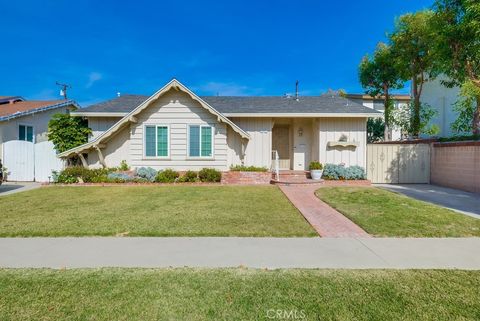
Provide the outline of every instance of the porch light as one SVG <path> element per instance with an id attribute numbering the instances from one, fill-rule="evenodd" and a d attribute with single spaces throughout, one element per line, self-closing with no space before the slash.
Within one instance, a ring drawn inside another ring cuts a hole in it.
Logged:
<path id="1" fill-rule="evenodd" d="M 298 131 L 298 136 L 301 137 L 303 136 L 303 128 L 299 128 Z"/>

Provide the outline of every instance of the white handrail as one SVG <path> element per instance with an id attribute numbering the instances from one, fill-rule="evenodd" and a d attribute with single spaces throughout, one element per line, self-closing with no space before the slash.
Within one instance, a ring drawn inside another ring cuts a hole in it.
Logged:
<path id="1" fill-rule="evenodd" d="M 280 179 L 279 174 L 279 155 L 277 150 L 272 150 L 273 157 L 272 158 L 274 161 L 274 169 L 275 175 L 277 182 Z"/>

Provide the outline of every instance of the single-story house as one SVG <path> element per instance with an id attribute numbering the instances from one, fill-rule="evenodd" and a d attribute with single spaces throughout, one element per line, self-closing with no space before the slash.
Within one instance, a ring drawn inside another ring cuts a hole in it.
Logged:
<path id="1" fill-rule="evenodd" d="M 0 96 L 0 157 L 3 157 L 3 144 L 9 141 L 15 140 L 28 141 L 34 143 L 39 143 L 47 140 L 48 123 L 54 113 L 65 113 L 80 108 L 73 100 L 50 100 L 46 101 L 32 100 L 26 100 L 19 96 Z"/>
<path id="2" fill-rule="evenodd" d="M 174 78 L 151 96 L 126 95 L 101 103 L 77 110 L 72 115 L 87 118 L 94 135 L 87 143 L 59 154 L 63 158 L 78 156 L 84 165 L 90 167 L 117 167 L 123 159 L 133 168 L 148 166 L 156 169 L 197 170 L 206 167 L 227 171 L 232 166 L 241 165 L 272 168 L 272 159 L 278 154 L 281 169 L 307 170 L 310 162 L 316 160 L 325 163 L 366 166 L 366 122 L 368 117 L 380 117 L 381 113 L 337 95 L 305 96 L 244 96 L 240 97 L 224 96 L 214 96 L 200 97 Z"/>

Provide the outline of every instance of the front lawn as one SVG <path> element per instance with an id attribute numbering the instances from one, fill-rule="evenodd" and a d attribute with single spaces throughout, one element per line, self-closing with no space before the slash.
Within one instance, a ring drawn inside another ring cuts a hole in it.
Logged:
<path id="1" fill-rule="evenodd" d="M 117 235 L 132 236 L 317 236 L 313 229 L 277 187 L 271 186 L 114 186 L 112 187 L 46 187 L 0 198 L 0 236 L 91 236 L 95 235 L 108 236 Z"/>
<path id="2" fill-rule="evenodd" d="M 367 187 L 330 187 L 317 189 L 316 195 L 321 199 L 353 221 L 369 233 L 376 236 L 399 237 L 463 237 L 480 236 L 480 220 L 463 215 L 447 209 L 379 188 Z"/>
<path id="3" fill-rule="evenodd" d="M 282 270 L 269 271 L 244 269 L 101 269 L 79 270 L 43 270 L 18 269 L 14 270 L 0 270 L 0 320 L 11 321 L 42 320 L 67 320 L 118 320 L 131 321 L 190 320 L 330 320 L 402 320 L 407 321 L 476 320 L 480 319 L 480 271 L 438 270 Z"/>

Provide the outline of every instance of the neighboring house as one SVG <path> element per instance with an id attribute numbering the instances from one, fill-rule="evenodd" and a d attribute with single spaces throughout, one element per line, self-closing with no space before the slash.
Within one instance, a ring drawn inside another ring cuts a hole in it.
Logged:
<path id="1" fill-rule="evenodd" d="M 442 76 L 441 76 L 436 79 L 425 83 L 422 91 L 421 102 L 430 105 L 436 112 L 436 116 L 430 121 L 429 125 L 437 125 L 440 130 L 438 136 L 447 137 L 457 134 L 451 128 L 452 123 L 457 119 L 458 113 L 454 111 L 453 107 L 458 99 L 458 95 L 461 90 L 457 87 L 449 88 L 444 86 L 441 81 L 446 79 Z"/>
<path id="2" fill-rule="evenodd" d="M 150 97 L 144 96 L 128 95 L 75 111 L 72 115 L 86 117 L 94 133 L 88 143 L 60 154 L 64 158 L 79 156 L 85 166 L 94 167 L 104 166 L 109 167 L 118 166 L 123 159 L 133 168 L 148 166 L 158 169 L 197 170 L 206 167 L 227 171 L 231 166 L 243 164 L 271 168 L 274 151 L 279 153 L 281 169 L 306 170 L 312 160 L 328 163 L 366 166 L 366 121 L 368 117 L 378 117 L 382 114 L 343 97 L 328 95 L 303 97 L 239 97 L 219 96 L 199 97 L 178 81 L 174 79 Z"/>
<path id="3" fill-rule="evenodd" d="M 383 96 L 373 97 L 369 95 L 363 94 L 347 94 L 346 97 L 356 102 L 374 110 L 384 113 L 384 105 Z M 395 94 L 391 96 L 394 105 L 393 105 L 395 109 L 407 107 L 411 100 L 410 95 Z M 402 134 L 400 129 L 395 127 L 391 129 L 392 140 L 402 140 Z"/>
<path id="4" fill-rule="evenodd" d="M 3 157 L 3 144 L 9 141 L 16 140 L 29 141 L 34 143 L 38 143 L 47 140 L 48 123 L 54 113 L 65 113 L 68 111 L 77 109 L 79 107 L 74 101 L 68 100 L 37 101 L 32 100 L 30 101 L 18 96 L 0 96 L 0 157 Z"/>

